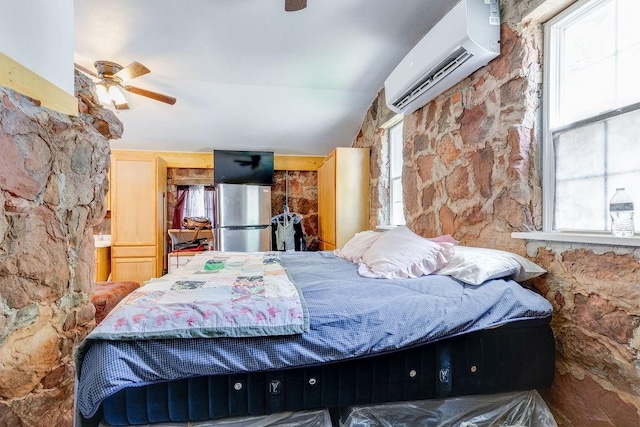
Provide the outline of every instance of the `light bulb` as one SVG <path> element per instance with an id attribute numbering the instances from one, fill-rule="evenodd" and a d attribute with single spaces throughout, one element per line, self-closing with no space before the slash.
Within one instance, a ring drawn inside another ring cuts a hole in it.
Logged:
<path id="1" fill-rule="evenodd" d="M 117 107 L 122 106 L 127 104 L 127 101 L 122 91 L 116 86 L 110 86 L 109 89 L 108 93 L 111 99 L 115 105 Z"/>
<path id="2" fill-rule="evenodd" d="M 105 85 L 98 83 L 100 84 L 96 84 L 96 92 L 98 96 L 100 102 L 104 104 L 111 105 L 111 99 L 105 86 Z"/>

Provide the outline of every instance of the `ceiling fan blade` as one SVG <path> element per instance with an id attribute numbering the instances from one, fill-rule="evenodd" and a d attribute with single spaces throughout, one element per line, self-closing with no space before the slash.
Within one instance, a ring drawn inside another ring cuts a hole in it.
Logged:
<path id="1" fill-rule="evenodd" d="M 307 0 L 285 0 L 285 11 L 297 11 L 303 9 L 307 6 Z"/>
<path id="2" fill-rule="evenodd" d="M 136 61 L 134 61 L 114 74 L 113 77 L 121 80 L 119 81 L 125 82 L 140 76 L 150 73 L 150 71 L 147 67 L 140 63 Z"/>
<path id="3" fill-rule="evenodd" d="M 124 89 L 135 94 L 141 95 L 152 99 L 172 105 L 174 105 L 176 101 L 176 98 L 166 95 L 140 88 L 132 86 L 126 85 Z"/>
<path id="4" fill-rule="evenodd" d="M 88 75 L 97 79 L 100 79 L 100 77 L 94 72 L 76 63 L 74 63 L 74 68 Z"/>

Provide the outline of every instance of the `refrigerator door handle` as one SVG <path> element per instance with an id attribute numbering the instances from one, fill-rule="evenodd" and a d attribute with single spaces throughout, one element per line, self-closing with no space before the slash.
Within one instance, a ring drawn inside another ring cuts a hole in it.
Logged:
<path id="1" fill-rule="evenodd" d="M 263 229 L 271 226 L 268 223 L 267 225 L 263 225 L 243 226 L 235 226 L 219 227 L 220 229 L 229 230 L 248 230 Z"/>

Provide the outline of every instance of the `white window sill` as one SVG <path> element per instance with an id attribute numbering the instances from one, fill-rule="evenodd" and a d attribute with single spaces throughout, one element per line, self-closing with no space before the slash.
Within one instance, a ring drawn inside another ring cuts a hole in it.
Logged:
<path id="1" fill-rule="evenodd" d="M 640 247 L 640 236 L 638 233 L 633 237 L 616 237 L 611 235 L 605 234 L 575 233 L 561 232 L 514 232 L 510 234 L 512 238 L 531 240 L 541 240 L 546 241 L 569 242 L 618 246 L 625 246 Z"/>

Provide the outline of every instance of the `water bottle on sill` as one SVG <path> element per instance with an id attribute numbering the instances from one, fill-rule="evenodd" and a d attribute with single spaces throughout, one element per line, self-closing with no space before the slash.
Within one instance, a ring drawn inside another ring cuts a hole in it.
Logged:
<path id="1" fill-rule="evenodd" d="M 625 191 L 625 188 L 617 188 L 615 193 L 610 201 L 610 214 L 612 222 L 611 230 L 613 235 L 619 237 L 630 237 L 634 236 L 634 207 L 633 202 Z"/>

